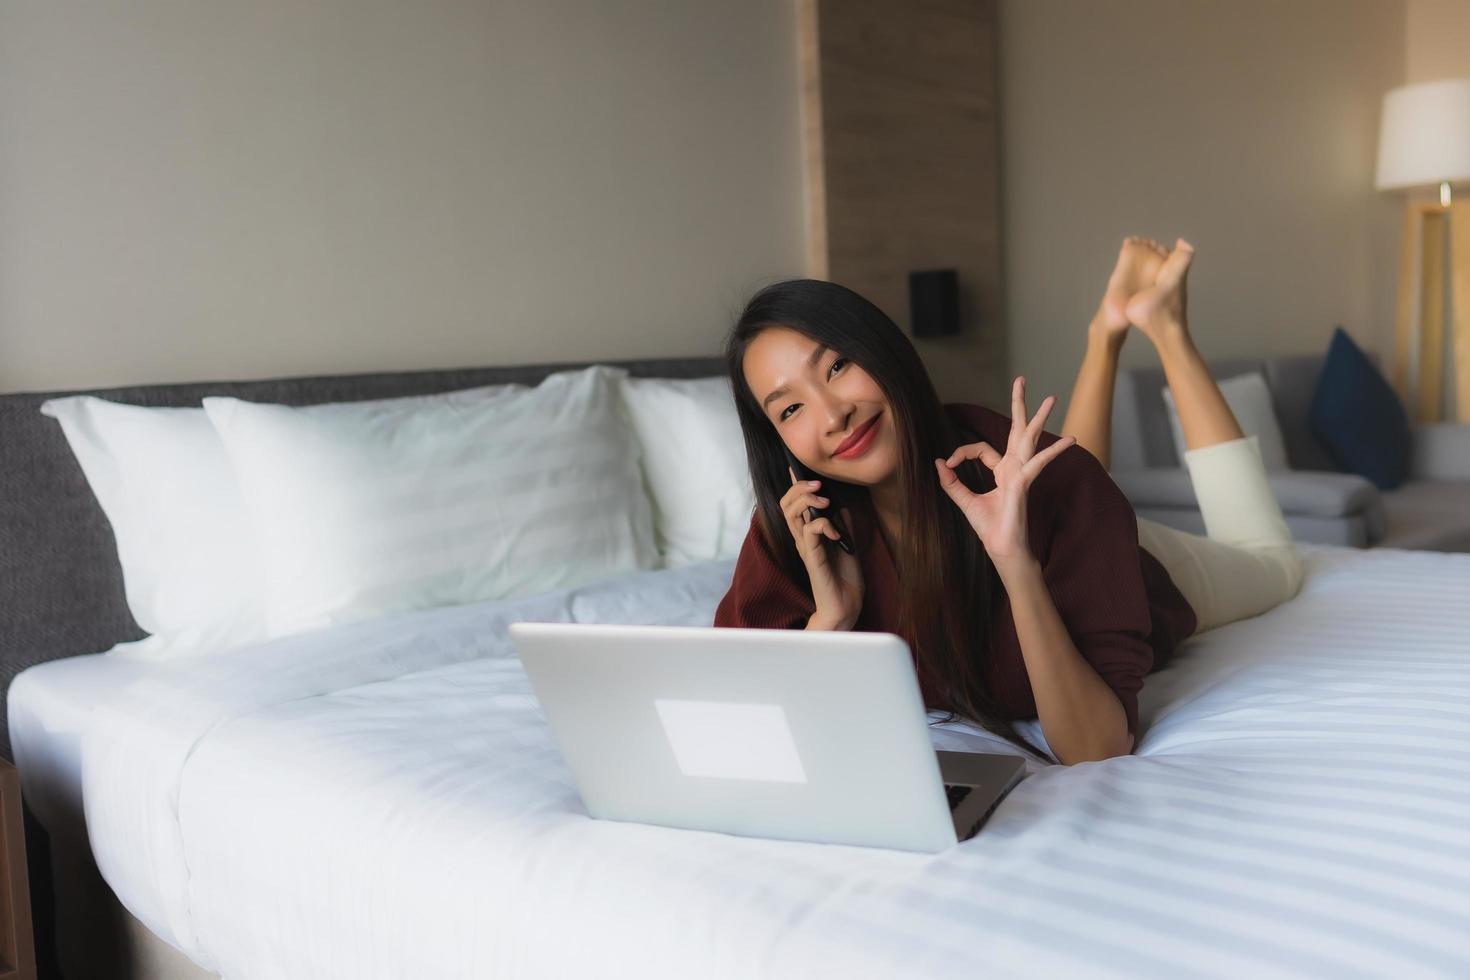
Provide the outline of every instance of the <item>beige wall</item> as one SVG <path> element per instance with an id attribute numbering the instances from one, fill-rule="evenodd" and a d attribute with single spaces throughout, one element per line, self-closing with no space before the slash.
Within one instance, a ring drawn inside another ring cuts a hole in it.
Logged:
<path id="1" fill-rule="evenodd" d="M 11 0 L 0 5 L 0 390 L 713 352 L 737 305 L 755 285 L 804 271 L 794 13 L 790 0 L 490 3 L 486 0 L 271 0 L 207 5 L 178 0 Z M 1428 53 L 1461 3 L 1387 0 L 1002 0 L 1000 46 L 1003 253 L 1011 370 L 1030 376 L 1033 406 L 1048 391 L 1066 399 L 1091 315 L 1123 234 L 1188 235 L 1200 250 L 1190 294 L 1199 341 L 1209 356 L 1320 349 L 1335 322 L 1382 350 L 1391 327 L 1399 200 L 1370 188 L 1381 93 L 1442 56 Z M 1152 353 L 1135 339 L 1124 356 L 1143 364 Z"/>
<path id="2" fill-rule="evenodd" d="M 1470 76 L 1470 0 L 1406 0 L 1406 52 L 1405 83 L 1434 81 L 1445 78 Z"/>
<path id="3" fill-rule="evenodd" d="M 1122 237 L 1133 232 L 1171 241 L 1182 234 L 1198 248 L 1189 294 L 1193 326 L 1207 358 L 1324 350 L 1334 323 L 1380 351 L 1391 334 L 1400 203 L 1373 190 L 1378 113 L 1384 91 L 1403 82 L 1405 7 L 1389 0 L 1109 0 L 1003 0 L 1001 11 L 1002 202 L 1011 372 L 1027 374 L 1032 408 L 1048 393 L 1058 394 L 1057 429 L 1084 346 L 1086 324 L 1095 310 Z M 1125 364 L 1149 363 L 1154 353 L 1140 335 L 1125 346 Z"/>
<path id="4" fill-rule="evenodd" d="M 450 0 L 266 0 L 205 4 L 182 0 L 10 0 L 0 5 L 0 390 L 509 363 L 714 353 L 737 306 L 755 285 L 804 270 L 794 20 L 789 0 L 454 2 Z"/>

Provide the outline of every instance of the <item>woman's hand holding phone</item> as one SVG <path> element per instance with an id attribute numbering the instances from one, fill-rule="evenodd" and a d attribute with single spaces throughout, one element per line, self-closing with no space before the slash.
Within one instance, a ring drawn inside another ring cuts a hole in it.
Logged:
<path id="1" fill-rule="evenodd" d="M 821 481 L 800 481 L 793 470 L 788 468 L 793 484 L 781 500 L 781 507 L 809 575 L 816 609 L 808 628 L 852 629 L 862 608 L 864 585 L 860 564 L 857 557 L 835 546 L 840 534 L 827 517 L 808 518 L 808 509 L 828 507 L 829 499 L 816 495 Z M 845 508 L 842 513 L 846 526 L 852 527 L 850 512 Z"/>

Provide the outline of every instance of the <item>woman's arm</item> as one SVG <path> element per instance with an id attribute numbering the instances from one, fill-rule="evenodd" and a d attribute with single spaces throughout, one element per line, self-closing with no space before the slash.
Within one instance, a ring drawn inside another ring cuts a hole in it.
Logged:
<path id="1" fill-rule="evenodd" d="M 1134 741 L 1127 728 L 1127 716 L 1118 696 L 1077 650 L 1057 610 L 1043 576 L 1040 564 L 1028 555 L 1023 560 L 995 564 L 1011 603 L 1013 620 L 1045 737 L 1059 761 L 1065 764 L 1099 760 L 1132 752 Z"/>
<path id="2" fill-rule="evenodd" d="M 1048 395 L 1032 421 L 1025 423 L 1024 378 L 1016 378 L 1012 390 L 1012 420 L 1004 456 L 985 441 L 960 447 L 946 460 L 936 460 L 941 487 L 962 510 L 984 546 L 1010 599 L 1012 618 L 1046 738 L 1059 760 L 1066 763 L 1103 759 L 1131 751 L 1130 713 L 1122 698 L 1077 649 L 1053 599 L 1041 565 L 1030 547 L 1027 499 L 1029 487 L 1047 465 L 1076 440 L 1064 435 L 1037 452 L 1044 422 L 1056 400 Z M 952 471 L 963 459 L 978 459 L 991 470 L 996 488 L 984 494 L 973 493 Z M 1136 531 L 1129 508 L 1126 521 L 1100 525 L 1092 521 L 1084 524 L 1088 532 L 1107 531 L 1108 556 L 1118 554 L 1115 542 L 1130 538 L 1136 575 Z M 1121 494 L 1092 458 L 1081 456 L 1125 507 Z M 1080 570 L 1074 556 L 1060 557 L 1055 547 L 1049 549 L 1049 562 L 1069 562 L 1073 572 Z"/>

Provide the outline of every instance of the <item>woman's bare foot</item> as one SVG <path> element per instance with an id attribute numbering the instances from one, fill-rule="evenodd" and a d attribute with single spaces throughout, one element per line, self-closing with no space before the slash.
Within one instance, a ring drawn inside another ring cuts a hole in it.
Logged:
<path id="1" fill-rule="evenodd" d="M 1110 276 L 1105 293 L 1093 322 L 1094 330 L 1102 334 L 1102 339 L 1109 339 L 1119 344 L 1125 339 L 1130 322 L 1127 310 L 1130 300 L 1140 291 L 1153 285 L 1158 272 L 1169 253 L 1157 241 L 1137 236 L 1128 236 L 1121 245 L 1116 267 Z"/>
<path id="2" fill-rule="evenodd" d="M 1187 308 L 1186 278 L 1194 251 L 1189 243 L 1181 238 L 1176 240 L 1175 247 L 1162 262 L 1152 284 L 1134 293 L 1126 303 L 1125 314 L 1128 321 L 1139 328 L 1159 347 L 1188 337 L 1186 312 Z"/>

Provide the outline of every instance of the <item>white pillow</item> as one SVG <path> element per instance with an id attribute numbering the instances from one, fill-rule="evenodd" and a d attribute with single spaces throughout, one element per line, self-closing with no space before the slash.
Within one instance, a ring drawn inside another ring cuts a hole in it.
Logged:
<path id="1" fill-rule="evenodd" d="M 533 390 L 517 385 L 480 399 L 446 395 L 296 408 L 209 397 L 203 403 L 229 454 L 261 545 L 267 625 L 272 636 L 399 611 L 540 593 L 657 565 L 650 506 L 641 484 L 637 443 L 617 409 L 616 380 L 627 372 L 602 365 L 551 375 Z"/>
<path id="2" fill-rule="evenodd" d="M 249 518 L 225 450 L 201 408 L 147 408 L 109 402 L 89 395 L 46 400 L 41 413 L 57 419 L 114 533 L 129 609 L 140 627 L 152 635 L 145 643 L 154 654 L 202 643 L 225 644 L 260 639 L 264 631 L 263 592 Z"/>
<path id="3" fill-rule="evenodd" d="M 624 407 L 641 446 L 644 475 L 654 507 L 655 537 L 666 569 L 696 562 L 736 557 L 747 534 L 755 502 L 742 434 L 728 377 L 721 376 L 695 379 L 655 379 L 624 377 L 621 386 Z"/>
<path id="4" fill-rule="evenodd" d="M 1263 376 L 1258 371 L 1227 378 L 1217 384 L 1246 436 L 1255 435 L 1258 440 L 1261 455 L 1266 471 L 1284 471 L 1290 469 L 1283 436 L 1275 414 L 1269 388 Z M 1181 464 L 1187 447 L 1171 390 L 1166 386 L 1162 392 L 1167 408 L 1175 446 Z"/>

